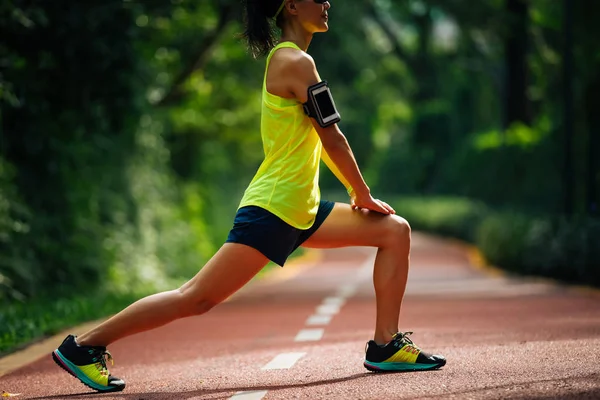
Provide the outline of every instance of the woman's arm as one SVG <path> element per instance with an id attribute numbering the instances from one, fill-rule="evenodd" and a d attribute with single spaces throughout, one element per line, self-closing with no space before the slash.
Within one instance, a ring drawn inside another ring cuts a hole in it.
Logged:
<path id="1" fill-rule="evenodd" d="M 339 128 L 337 124 L 324 128 L 319 125 L 315 120 L 311 120 L 320 138 L 328 158 L 332 161 L 336 168 L 332 172 L 341 174 L 346 182 L 340 179 L 345 185 L 349 185 L 352 190 L 350 194 L 353 208 L 365 208 L 385 214 L 395 213 L 392 207 L 382 201 L 373 198 L 356 162 L 355 158 L 347 140 Z M 289 70 L 286 76 L 291 93 L 303 104 L 308 100 L 308 87 L 320 81 L 313 59 L 305 53 L 300 53 L 289 64 Z"/>
<path id="2" fill-rule="evenodd" d="M 321 155 L 321 158 L 323 161 L 338 180 L 343 184 L 347 191 L 350 196 L 352 194 L 353 190 L 350 184 L 347 180 L 339 170 L 335 164 L 331 159 L 324 148 Z"/>

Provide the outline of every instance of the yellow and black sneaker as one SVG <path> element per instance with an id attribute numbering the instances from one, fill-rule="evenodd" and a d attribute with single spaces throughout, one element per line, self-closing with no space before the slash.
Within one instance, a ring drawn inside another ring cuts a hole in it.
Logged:
<path id="1" fill-rule="evenodd" d="M 437 355 L 431 355 L 424 352 L 411 341 L 408 337 L 413 332 L 399 332 L 395 334 L 390 342 L 383 346 L 378 345 L 372 340 L 367 343 L 366 356 L 364 363 L 365 368 L 371 371 L 380 372 L 429 370 L 440 368 L 446 364 L 446 360 L 443 356 Z"/>
<path id="2" fill-rule="evenodd" d="M 83 383 L 89 387 L 100 392 L 109 392 L 122 391 L 125 387 L 125 382 L 121 379 L 111 376 L 107 368 L 106 363 L 107 358 L 112 364 L 112 357 L 105 347 L 97 346 L 80 346 L 76 343 L 75 336 L 69 335 L 57 349 L 53 351 L 52 356 L 55 362 L 62 368 L 77 378 Z"/>

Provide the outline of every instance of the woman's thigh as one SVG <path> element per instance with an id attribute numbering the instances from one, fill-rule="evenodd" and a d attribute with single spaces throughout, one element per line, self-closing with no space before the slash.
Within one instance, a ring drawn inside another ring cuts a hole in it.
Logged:
<path id="1" fill-rule="evenodd" d="M 234 243 L 225 243 L 217 252 L 194 277 L 180 288 L 182 292 L 195 298 L 202 299 L 214 304 L 218 304 L 237 291 L 256 275 L 270 260 L 256 249 L 242 244 Z"/>
<path id="2" fill-rule="evenodd" d="M 363 246 L 382 247 L 389 239 L 392 234 L 410 234 L 410 228 L 406 220 L 395 215 L 387 215 L 365 210 L 353 210 L 349 204 L 336 203 L 332 211 L 315 233 L 301 245 L 305 248 L 333 248 L 351 246 Z"/>

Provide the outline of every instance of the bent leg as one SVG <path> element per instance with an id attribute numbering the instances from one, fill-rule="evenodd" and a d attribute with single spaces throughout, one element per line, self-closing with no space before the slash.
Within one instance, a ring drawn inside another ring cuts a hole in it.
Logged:
<path id="1" fill-rule="evenodd" d="M 410 242 L 410 227 L 407 221 L 395 215 L 385 215 L 363 210 L 353 210 L 349 204 L 336 203 L 335 207 L 321 226 L 302 246 L 312 248 L 331 248 L 351 246 L 369 246 L 378 248 L 373 275 L 376 298 L 376 307 L 377 315 L 374 339 L 379 345 L 389 342 L 394 334 L 398 332 L 398 323 L 400 310 L 406 286 L 409 266 Z"/>
<path id="2" fill-rule="evenodd" d="M 159 327 L 177 319 L 204 313 L 227 298 L 239 289 L 257 274 L 269 261 L 264 255 L 254 248 L 245 245 L 234 243 L 226 243 L 218 251 L 198 273 L 193 278 L 178 289 L 155 294 L 144 298 L 132 304 L 119 313 L 90 331 L 78 337 L 77 341 L 80 345 L 105 346 L 117 340 L 133 334 Z"/>

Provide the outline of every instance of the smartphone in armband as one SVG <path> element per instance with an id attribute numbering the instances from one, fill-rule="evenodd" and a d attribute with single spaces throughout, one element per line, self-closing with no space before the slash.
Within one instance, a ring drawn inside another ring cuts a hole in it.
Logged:
<path id="1" fill-rule="evenodd" d="M 335 104 L 328 85 L 327 81 L 323 81 L 308 87 L 308 98 L 307 102 L 303 104 L 304 112 L 310 117 L 315 119 L 321 127 L 327 127 L 332 125 L 341 121 L 340 115 L 336 108 Z"/>

